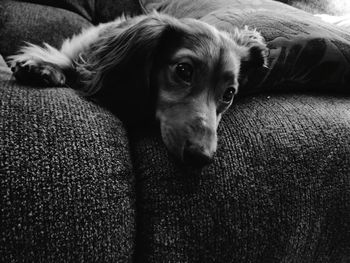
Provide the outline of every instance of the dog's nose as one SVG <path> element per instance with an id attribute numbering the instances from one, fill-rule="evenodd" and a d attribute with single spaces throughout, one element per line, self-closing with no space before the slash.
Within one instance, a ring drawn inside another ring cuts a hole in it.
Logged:
<path id="1" fill-rule="evenodd" d="M 199 167 L 202 167 L 209 164 L 213 161 L 213 154 L 206 150 L 189 142 L 187 142 L 184 149 L 183 155 L 183 159 L 185 163 L 191 165 Z"/>

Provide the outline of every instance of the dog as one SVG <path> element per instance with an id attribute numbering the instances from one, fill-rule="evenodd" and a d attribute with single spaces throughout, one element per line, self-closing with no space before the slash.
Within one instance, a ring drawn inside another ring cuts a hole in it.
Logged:
<path id="1" fill-rule="evenodd" d="M 182 162 L 197 166 L 204 166 L 212 161 L 217 148 L 217 128 L 222 115 L 230 106 L 238 90 L 240 81 L 246 78 L 248 72 L 266 66 L 268 49 L 264 40 L 260 33 L 248 28 L 236 29 L 229 33 L 221 31 L 202 21 L 189 18 L 179 19 L 155 12 L 146 15 L 119 18 L 113 21 L 83 30 L 82 33 L 64 41 L 62 46 L 59 50 L 47 44 L 41 47 L 28 43 L 15 55 L 8 58 L 13 74 L 18 81 L 50 86 L 68 86 L 73 88 L 116 113 L 118 117 L 128 125 L 138 125 L 154 121 L 159 124 L 161 136 L 169 152 Z"/>

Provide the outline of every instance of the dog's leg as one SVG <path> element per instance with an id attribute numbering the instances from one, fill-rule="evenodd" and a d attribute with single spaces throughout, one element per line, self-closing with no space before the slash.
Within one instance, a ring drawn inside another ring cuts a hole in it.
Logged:
<path id="1" fill-rule="evenodd" d="M 9 63 L 16 79 L 25 83 L 32 83 L 49 86 L 62 86 L 70 82 L 69 78 L 74 76 L 74 60 L 76 60 L 80 53 L 89 48 L 90 45 L 95 42 L 103 28 L 109 24 L 102 24 L 85 30 L 84 30 L 78 35 L 74 36 L 70 39 L 65 40 L 60 50 L 57 49 L 45 43 L 43 48 L 29 43 L 21 49 L 18 54 L 9 57 Z"/>

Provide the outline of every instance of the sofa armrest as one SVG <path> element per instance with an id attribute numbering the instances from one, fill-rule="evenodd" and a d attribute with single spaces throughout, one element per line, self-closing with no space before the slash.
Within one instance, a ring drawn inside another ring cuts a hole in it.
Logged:
<path id="1" fill-rule="evenodd" d="M 16 85 L 6 65 L 0 64 L 0 207 L 1 211 L 0 222 L 0 262 L 130 262 L 134 252 L 135 216 L 134 204 L 133 175 L 126 132 L 121 122 L 113 115 L 107 111 L 78 96 L 73 90 L 65 88 L 38 88 Z"/>

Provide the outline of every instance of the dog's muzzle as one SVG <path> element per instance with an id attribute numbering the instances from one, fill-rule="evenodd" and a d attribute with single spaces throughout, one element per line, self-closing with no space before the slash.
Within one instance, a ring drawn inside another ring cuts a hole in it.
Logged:
<path id="1" fill-rule="evenodd" d="M 202 167 L 203 166 L 210 164 L 213 160 L 213 155 L 215 155 L 203 147 L 197 144 L 190 141 L 186 141 L 183 154 L 183 159 L 186 164 L 198 166 Z"/>
<path id="2" fill-rule="evenodd" d="M 217 142 L 216 127 L 211 127 L 202 119 L 198 118 L 190 123 L 188 126 L 188 132 L 185 141 L 182 154 L 184 163 L 190 165 L 199 166 L 201 167 L 210 164 L 213 160 L 214 155 L 216 151 L 217 146 Z"/>

